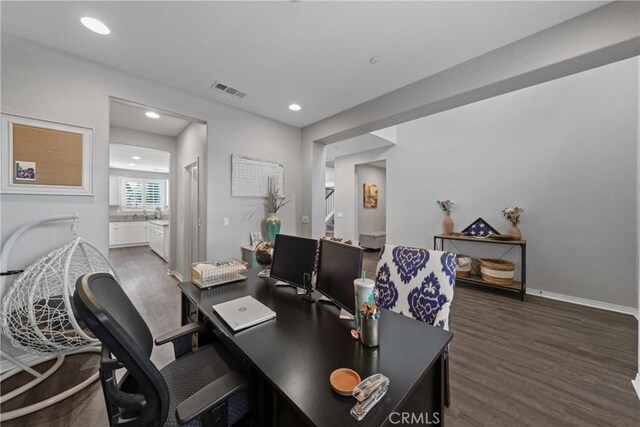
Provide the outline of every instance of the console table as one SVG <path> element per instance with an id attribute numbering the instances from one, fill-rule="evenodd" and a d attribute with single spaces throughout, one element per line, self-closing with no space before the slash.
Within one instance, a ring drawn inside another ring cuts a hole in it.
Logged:
<path id="1" fill-rule="evenodd" d="M 483 280 L 481 276 L 473 274 L 469 277 L 457 277 L 456 281 L 469 283 L 497 288 L 519 293 L 522 301 L 524 301 L 524 296 L 526 292 L 526 240 L 498 240 L 487 238 L 476 238 L 463 236 L 445 235 L 442 234 L 434 236 L 434 249 L 444 250 L 445 241 L 449 241 L 451 246 L 455 247 L 452 241 L 458 241 L 487 244 L 512 246 L 499 258 L 503 257 L 515 247 L 520 247 L 520 258 L 521 274 L 520 281 L 514 281 L 509 285 L 503 285 L 491 283 Z"/>

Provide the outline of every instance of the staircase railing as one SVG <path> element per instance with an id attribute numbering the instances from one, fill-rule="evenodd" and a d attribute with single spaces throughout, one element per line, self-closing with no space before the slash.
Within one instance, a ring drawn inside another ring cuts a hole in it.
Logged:
<path id="1" fill-rule="evenodd" d="M 325 215 L 325 223 L 329 222 L 333 216 L 335 211 L 335 189 L 331 188 L 326 188 L 325 205 L 326 210 Z"/>

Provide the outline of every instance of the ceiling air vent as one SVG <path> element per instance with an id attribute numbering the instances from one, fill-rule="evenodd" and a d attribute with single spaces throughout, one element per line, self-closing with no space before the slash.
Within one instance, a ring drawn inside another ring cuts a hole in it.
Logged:
<path id="1" fill-rule="evenodd" d="M 223 83 L 219 81 L 216 81 L 211 87 L 211 88 L 229 95 L 239 98 L 244 98 L 247 94 L 244 92 Z"/>

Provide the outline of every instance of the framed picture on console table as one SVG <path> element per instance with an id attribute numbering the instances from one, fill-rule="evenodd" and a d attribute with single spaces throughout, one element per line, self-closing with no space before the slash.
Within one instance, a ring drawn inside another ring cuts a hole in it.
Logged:
<path id="1" fill-rule="evenodd" d="M 4 194 L 61 195 L 93 195 L 93 129 L 71 125 L 1 113 L 1 147 L 0 151 L 1 183 L 0 191 Z"/>

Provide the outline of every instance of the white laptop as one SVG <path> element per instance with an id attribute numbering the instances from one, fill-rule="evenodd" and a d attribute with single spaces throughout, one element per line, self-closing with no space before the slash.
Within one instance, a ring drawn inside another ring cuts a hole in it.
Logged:
<path id="1" fill-rule="evenodd" d="M 245 296 L 237 299 L 214 305 L 213 306 L 214 311 L 229 325 L 234 332 L 256 325 L 276 317 L 276 313 L 260 302 L 250 296 Z"/>

